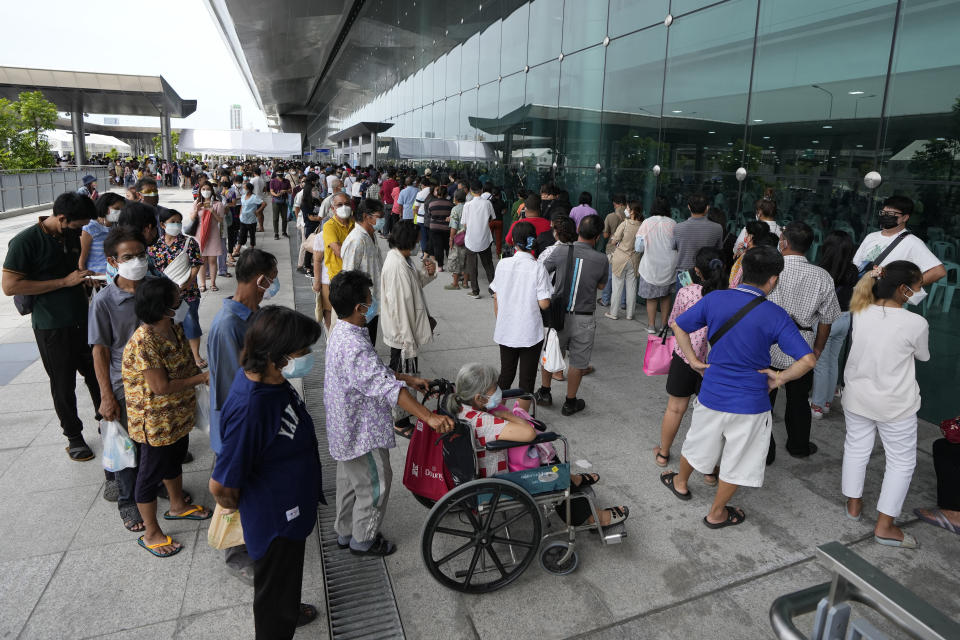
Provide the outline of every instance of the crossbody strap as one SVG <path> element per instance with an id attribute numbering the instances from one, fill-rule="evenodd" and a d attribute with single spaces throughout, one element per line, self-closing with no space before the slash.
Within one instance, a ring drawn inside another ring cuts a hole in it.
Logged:
<path id="1" fill-rule="evenodd" d="M 574 264 L 575 260 L 574 255 L 574 245 L 572 244 L 568 247 L 567 262 L 567 267 L 564 281 L 564 285 L 569 288 L 566 296 L 567 302 L 564 306 L 565 311 L 568 307 L 572 311 L 575 304 L 575 300 L 573 300 L 573 283 L 571 282 L 573 275 Z"/>
<path id="2" fill-rule="evenodd" d="M 881 264 L 883 261 L 897 246 L 906 236 L 910 235 L 910 231 L 905 231 L 899 235 L 869 264 L 868 269 Z"/>
<path id="3" fill-rule="evenodd" d="M 742 307 L 739 311 L 726 321 L 714 335 L 709 338 L 709 343 L 711 347 L 715 346 L 718 340 L 730 330 L 745 316 L 752 310 L 766 300 L 765 296 L 756 296 L 755 298 Z"/>

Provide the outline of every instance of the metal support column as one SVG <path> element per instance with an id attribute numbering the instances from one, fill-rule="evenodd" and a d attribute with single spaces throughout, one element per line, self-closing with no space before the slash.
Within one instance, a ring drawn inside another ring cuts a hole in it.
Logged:
<path id="1" fill-rule="evenodd" d="M 377 156 L 378 135 L 376 132 L 372 132 L 371 137 L 372 147 L 371 162 L 374 167 L 378 167 Z"/>
<path id="2" fill-rule="evenodd" d="M 173 148 L 170 124 L 170 116 L 166 111 L 162 111 L 160 119 L 162 155 L 165 160 L 169 161 L 173 161 Z"/>
<path id="3" fill-rule="evenodd" d="M 73 139 L 74 157 L 76 166 L 84 165 L 88 162 L 85 149 L 85 138 L 83 116 L 82 106 L 78 105 L 71 113 L 71 120 Z"/>

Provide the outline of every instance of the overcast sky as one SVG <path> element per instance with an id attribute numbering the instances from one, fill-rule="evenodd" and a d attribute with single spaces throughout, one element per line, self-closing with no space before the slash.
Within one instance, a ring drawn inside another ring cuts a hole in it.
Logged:
<path id="1" fill-rule="evenodd" d="M 0 66 L 11 66 L 139 75 L 162 75 L 181 98 L 198 100 L 197 112 L 185 119 L 172 119 L 173 127 L 229 129 L 230 104 L 241 104 L 243 127 L 267 130 L 266 120 L 241 75 L 203 0 L 163 0 L 159 2 L 112 0 L 37 0 L 3 2 L 5 25 L 0 43 Z M 159 126 L 159 118 L 120 116 L 120 124 Z M 92 113 L 89 121 L 102 123 L 103 117 Z"/>

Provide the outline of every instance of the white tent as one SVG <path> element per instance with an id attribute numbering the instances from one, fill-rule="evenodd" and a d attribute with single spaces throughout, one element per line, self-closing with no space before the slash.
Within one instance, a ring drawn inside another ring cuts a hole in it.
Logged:
<path id="1" fill-rule="evenodd" d="M 270 157 L 287 157 L 301 154 L 301 134 L 264 132 L 235 130 L 194 129 L 183 129 L 181 133 L 178 148 L 181 152 L 237 156 L 252 155 Z"/>
<path id="2" fill-rule="evenodd" d="M 113 136 L 92 133 L 85 135 L 85 145 L 87 153 L 108 153 L 114 148 L 121 153 L 131 153 L 130 145 Z M 63 130 L 50 130 L 45 133 L 53 152 L 73 152 L 73 137 L 72 132 Z"/>

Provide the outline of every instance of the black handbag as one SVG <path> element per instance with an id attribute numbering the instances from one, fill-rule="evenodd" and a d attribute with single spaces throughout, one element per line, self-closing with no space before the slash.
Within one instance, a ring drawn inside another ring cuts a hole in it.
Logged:
<path id="1" fill-rule="evenodd" d="M 551 298 L 549 308 L 543 312 L 545 324 L 559 332 L 564 329 L 565 323 L 567 300 L 566 292 L 555 293 Z M 574 258 L 573 259 L 574 246 L 571 244 L 568 249 L 567 260 L 567 268 L 565 278 L 561 283 L 565 289 L 569 287 L 573 272 Z"/>
<path id="2" fill-rule="evenodd" d="M 15 307 L 21 316 L 30 315 L 33 310 L 36 298 L 34 295 L 14 295 L 13 300 Z"/>

